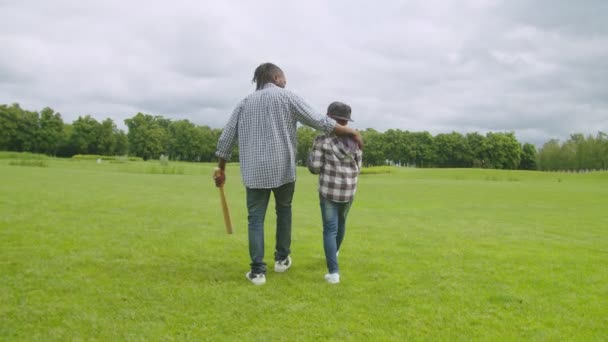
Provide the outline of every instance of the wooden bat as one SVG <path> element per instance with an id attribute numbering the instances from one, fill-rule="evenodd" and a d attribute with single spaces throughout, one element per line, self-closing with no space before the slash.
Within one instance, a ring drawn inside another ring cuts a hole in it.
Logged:
<path id="1" fill-rule="evenodd" d="M 224 191 L 223 184 L 219 188 L 220 193 L 220 197 L 222 208 L 225 227 L 228 234 L 232 234 L 233 233 L 233 229 L 229 210 Z M 214 172 L 214 177 L 215 179 L 220 172 L 220 169 L 216 168 Z"/>

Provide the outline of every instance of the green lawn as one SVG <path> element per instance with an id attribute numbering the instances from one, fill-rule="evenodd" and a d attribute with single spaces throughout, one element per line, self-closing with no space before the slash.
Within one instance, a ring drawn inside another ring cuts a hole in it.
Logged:
<path id="1" fill-rule="evenodd" d="M 350 214 L 346 238 L 340 254 L 341 284 L 329 286 L 322 277 L 326 274 L 315 176 L 300 168 L 294 201 L 293 266 L 286 274 L 268 273 L 266 286 L 255 287 L 243 278 L 248 269 L 247 222 L 244 193 L 237 165 L 228 165 L 226 190 L 236 234 L 225 234 L 218 193 L 211 179 L 213 164 L 170 163 L 167 175 L 159 162 L 104 162 L 49 159 L 28 162 L 7 154 L 0 164 L 0 340 L 256 340 L 273 341 L 318 340 L 608 340 L 608 173 L 572 174 L 460 169 L 396 169 L 391 173 L 361 175 L 358 194 Z M 271 264 L 274 241 L 274 211 L 271 203 L 266 226 L 266 261 Z"/>

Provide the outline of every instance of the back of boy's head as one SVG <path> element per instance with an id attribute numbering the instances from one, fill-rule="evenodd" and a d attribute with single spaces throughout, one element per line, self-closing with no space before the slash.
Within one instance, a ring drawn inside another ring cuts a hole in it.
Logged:
<path id="1" fill-rule="evenodd" d="M 337 101 L 331 103 L 328 107 L 327 112 L 330 116 L 341 117 L 350 117 L 351 111 L 351 107 L 348 105 L 344 103 Z"/>

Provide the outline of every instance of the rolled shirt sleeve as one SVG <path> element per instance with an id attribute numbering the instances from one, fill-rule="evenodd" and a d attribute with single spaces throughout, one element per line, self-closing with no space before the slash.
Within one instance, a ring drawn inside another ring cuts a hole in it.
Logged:
<path id="1" fill-rule="evenodd" d="M 321 131 L 326 134 L 330 134 L 334 130 L 336 123 L 335 121 L 327 116 L 320 115 L 309 105 L 305 102 L 302 98 L 295 94 L 290 92 L 290 103 L 292 111 L 296 114 L 297 120 L 303 124 L 310 127 Z"/>

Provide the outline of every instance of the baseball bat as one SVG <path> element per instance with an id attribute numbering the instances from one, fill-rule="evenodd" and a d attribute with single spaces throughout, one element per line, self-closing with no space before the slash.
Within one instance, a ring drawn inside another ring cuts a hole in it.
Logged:
<path id="1" fill-rule="evenodd" d="M 224 191 L 223 184 L 219 187 L 220 195 L 220 197 L 223 214 L 224 222 L 227 234 L 231 234 L 233 233 L 233 229 L 229 210 L 227 202 Z M 214 179 L 216 176 L 220 171 L 219 169 L 215 169 L 214 175 Z"/>

